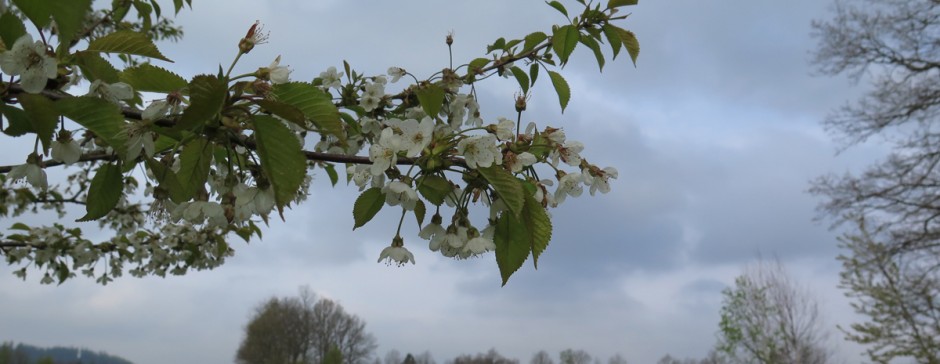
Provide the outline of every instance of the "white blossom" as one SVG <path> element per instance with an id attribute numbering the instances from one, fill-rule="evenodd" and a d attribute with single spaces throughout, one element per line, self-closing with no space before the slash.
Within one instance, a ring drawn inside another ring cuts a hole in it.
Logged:
<path id="1" fill-rule="evenodd" d="M 95 80 L 89 87 L 88 95 L 96 96 L 120 106 L 122 100 L 128 100 L 134 98 L 134 92 L 132 87 L 128 84 L 121 82 L 110 84 L 104 82 L 100 80 Z"/>
<path id="2" fill-rule="evenodd" d="M 405 70 L 399 67 L 390 67 L 387 72 L 387 74 L 391 77 L 392 77 L 391 83 L 395 83 L 399 81 L 401 77 L 402 77 L 406 74 Z"/>
<path id="3" fill-rule="evenodd" d="M 384 83 L 374 82 L 373 83 L 367 84 L 360 100 L 360 104 L 366 112 L 372 111 L 380 106 L 382 99 L 385 95 L 384 88 Z"/>
<path id="4" fill-rule="evenodd" d="M 390 246 L 383 249 L 377 262 L 386 261 L 388 265 L 395 264 L 402 266 L 409 262 L 415 265 L 414 255 L 403 246 Z"/>
<path id="5" fill-rule="evenodd" d="M 281 58 L 279 54 L 272 63 L 267 67 L 268 75 L 269 79 L 272 84 L 280 84 L 289 82 L 289 76 L 291 72 L 287 66 L 281 66 L 279 65 Z"/>
<path id="6" fill-rule="evenodd" d="M 460 140 L 457 145 L 457 150 L 460 155 L 464 156 L 468 167 L 473 169 L 480 168 L 487 168 L 494 164 L 502 164 L 502 156 L 497 146 L 497 141 L 495 136 L 491 134 L 484 135 L 472 136 Z"/>
<path id="7" fill-rule="evenodd" d="M 339 89 L 342 87 L 341 82 L 341 77 L 345 74 L 341 72 L 339 74 L 335 67 L 330 66 L 326 71 L 320 73 L 319 77 L 322 81 L 322 86 L 325 88 L 330 88 Z"/>
<path id="8" fill-rule="evenodd" d="M 617 179 L 618 175 L 618 171 L 612 167 L 607 167 L 602 170 L 594 171 L 587 170 L 582 173 L 585 184 L 591 186 L 589 191 L 592 196 L 595 195 L 595 191 L 599 191 L 603 194 L 610 192 L 609 179 L 612 178 Z"/>
<path id="9" fill-rule="evenodd" d="M 57 60 L 49 55 L 45 44 L 40 41 L 33 42 L 32 37 L 28 32 L 16 40 L 10 49 L 0 54 L 0 69 L 3 73 L 13 76 L 19 75 L 22 88 L 28 93 L 40 93 L 45 87 L 48 79 L 57 78 Z"/>
<path id="10" fill-rule="evenodd" d="M 51 158 L 56 161 L 61 162 L 67 165 L 73 164 L 79 160 L 82 154 L 81 147 L 79 143 L 75 140 L 70 138 L 66 140 L 61 141 L 57 140 L 51 143 Z"/>
<path id="11" fill-rule="evenodd" d="M 406 210 L 414 210 L 415 207 L 418 200 L 418 194 L 409 185 L 400 181 L 391 181 L 382 189 L 386 196 L 386 203 L 391 206 L 401 205 Z"/>
<path id="12" fill-rule="evenodd" d="M 521 172 L 525 167 L 529 167 L 537 162 L 537 158 L 532 154 L 528 152 L 523 152 L 519 154 L 515 154 L 511 152 L 507 152 L 505 157 L 505 161 L 511 172 L 516 173 Z"/>
<path id="13" fill-rule="evenodd" d="M 559 181 L 559 185 L 554 195 L 556 204 L 560 204 L 563 203 L 567 196 L 577 197 L 581 195 L 583 189 L 581 184 L 582 180 L 581 173 L 573 172 L 575 173 L 569 173 L 563 176 Z"/>
<path id="14" fill-rule="evenodd" d="M 498 123 L 495 127 L 495 131 L 496 137 L 500 140 L 504 141 L 509 140 L 513 138 L 513 132 L 516 123 L 506 118 L 500 117 Z"/>
<path id="15" fill-rule="evenodd" d="M 27 162 L 27 163 L 15 166 L 11 169 L 7 176 L 10 180 L 15 181 L 25 179 L 31 186 L 44 190 L 48 188 L 47 176 L 44 170 L 38 165 L 34 163 Z"/>

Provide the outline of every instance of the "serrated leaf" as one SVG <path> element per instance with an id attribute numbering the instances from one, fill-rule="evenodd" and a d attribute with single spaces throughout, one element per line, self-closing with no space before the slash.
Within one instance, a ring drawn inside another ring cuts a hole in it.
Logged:
<path id="1" fill-rule="evenodd" d="M 493 239 L 496 247 L 495 254 L 497 263 L 502 279 L 502 285 L 505 286 L 510 276 L 522 266 L 530 253 L 530 245 L 526 244 L 525 238 L 528 234 L 525 225 L 511 214 L 503 214 L 499 216 L 496 225 Z"/>
<path id="2" fill-rule="evenodd" d="M 333 187 L 334 186 L 335 187 L 338 182 L 338 178 L 339 178 L 338 174 L 333 164 L 328 163 L 323 167 L 327 173 Z"/>
<path id="3" fill-rule="evenodd" d="M 264 99 L 259 100 L 255 100 L 254 103 L 261 107 L 265 111 L 275 115 L 298 125 L 302 128 L 306 128 L 306 116 L 301 110 L 291 105 L 285 103 Z"/>
<path id="4" fill-rule="evenodd" d="M 522 215 L 522 221 L 527 228 L 529 234 L 527 238 L 530 246 L 533 259 L 534 267 L 538 269 L 538 259 L 541 254 L 547 247 L 552 236 L 552 227 L 551 220 L 544 208 L 530 193 L 525 193 L 525 210 Z"/>
<path id="5" fill-rule="evenodd" d="M 620 7 L 632 5 L 636 5 L 638 4 L 638 0 L 609 0 L 608 2 L 607 9 L 612 9 Z"/>
<path id="6" fill-rule="evenodd" d="M 95 220 L 105 216 L 116 206 L 122 194 L 123 188 L 123 179 L 120 165 L 116 164 L 104 164 L 99 168 L 90 184 L 86 200 L 86 215 L 78 220 L 79 222 Z"/>
<path id="7" fill-rule="evenodd" d="M 561 65 L 565 65 L 568 61 L 569 57 L 576 47 L 580 38 L 580 33 L 577 27 L 570 25 L 566 25 L 555 29 L 553 33 L 552 46 L 553 50 L 558 56 L 561 62 Z"/>
<path id="8" fill-rule="evenodd" d="M 618 27 L 614 27 L 618 33 L 621 41 L 629 54 L 635 67 L 636 65 L 636 61 L 638 57 L 640 50 L 640 46 L 636 37 L 634 33 L 630 31 Z"/>
<path id="9" fill-rule="evenodd" d="M 523 94 L 527 94 L 530 84 L 529 78 L 523 70 L 516 66 L 510 67 L 510 69 L 523 91 Z"/>
<path id="10" fill-rule="evenodd" d="M 426 215 L 426 206 L 423 201 L 419 199 L 416 203 L 415 207 L 413 211 L 415 215 L 419 229 L 422 225 Z"/>
<path id="11" fill-rule="evenodd" d="M 500 50 L 505 48 L 506 43 L 505 39 L 501 37 L 501 38 L 497 39 L 493 44 L 487 46 L 487 53 L 493 52 L 495 50 Z"/>
<path id="12" fill-rule="evenodd" d="M 385 203 L 385 194 L 377 187 L 373 187 L 363 192 L 357 199 L 354 204 L 353 213 L 355 223 L 353 230 L 366 224 L 379 212 Z"/>
<path id="13" fill-rule="evenodd" d="M 494 165 L 487 168 L 481 168 L 477 169 L 480 173 L 493 187 L 497 194 L 503 201 L 514 216 L 520 216 L 525 204 L 523 189 L 520 180 L 515 177 L 508 171 L 500 166 Z"/>
<path id="14" fill-rule="evenodd" d="M 613 55 L 612 59 L 616 59 L 622 47 L 622 42 L 620 38 L 619 33 L 615 28 L 617 28 L 609 24 L 605 24 L 603 27 L 604 34 L 610 45 Z"/>
<path id="15" fill-rule="evenodd" d="M 448 194 L 453 193 L 453 187 L 449 181 L 443 177 L 436 175 L 426 175 L 417 179 L 417 189 L 420 194 L 431 203 L 437 206 L 443 204 Z"/>
<path id="16" fill-rule="evenodd" d="M 41 28 L 49 25 L 53 8 L 56 6 L 55 2 L 50 0 L 12 0 L 12 2 L 17 8 L 23 14 L 38 27 Z"/>
<path id="17" fill-rule="evenodd" d="M 178 204 L 186 201 L 190 198 L 186 195 L 186 191 L 180 182 L 176 173 L 171 169 L 151 157 L 145 161 L 152 174 L 159 184 L 159 187 L 166 189 L 169 194 L 172 201 Z"/>
<path id="18" fill-rule="evenodd" d="M 30 122 L 29 116 L 21 109 L 15 108 L 4 104 L 0 104 L 0 112 L 8 123 L 8 126 L 2 132 L 13 137 L 21 136 L 34 131 Z"/>
<path id="19" fill-rule="evenodd" d="M 550 78 L 558 96 L 560 105 L 563 113 L 569 102 L 570 98 L 570 88 L 568 84 L 564 78 L 558 73 L 553 71 L 548 71 Z"/>
<path id="20" fill-rule="evenodd" d="M 547 4 L 551 6 L 560 12 L 567 17 L 568 17 L 568 13 L 566 9 L 560 2 L 556 1 L 546 1 L 546 5 Z"/>
<path id="21" fill-rule="evenodd" d="M 132 31 L 124 30 L 126 31 L 117 31 L 92 41 L 88 46 L 87 51 L 109 53 L 116 53 L 141 56 L 163 60 L 169 62 L 173 61 L 163 56 L 147 35 Z"/>
<path id="22" fill-rule="evenodd" d="M 593 38 L 589 37 L 581 37 L 580 42 L 592 50 L 594 54 L 598 64 L 600 71 L 602 71 L 605 63 L 605 57 L 601 51 L 600 46 Z"/>
<path id="23" fill-rule="evenodd" d="M 221 110 L 224 105 L 227 94 L 227 84 L 214 76 L 206 75 L 198 75 L 189 83 L 190 105 L 185 109 L 176 126 L 175 129 L 180 130 L 189 130 L 200 127 L 207 121 L 213 119 Z"/>
<path id="24" fill-rule="evenodd" d="M 108 83 L 113 83 L 120 82 L 119 71 L 108 61 L 102 57 L 99 53 L 80 51 L 75 53 L 75 61 L 85 78 L 91 81 L 98 80 Z"/>
<path id="25" fill-rule="evenodd" d="M 187 81 L 180 76 L 163 68 L 144 63 L 135 67 L 126 68 L 120 75 L 120 80 L 132 86 L 135 91 L 140 91 L 164 93 L 169 93 L 178 90 L 187 86 Z"/>
<path id="26" fill-rule="evenodd" d="M 10 11 L 7 11 L 0 14 L 0 38 L 8 49 L 12 47 L 16 40 L 17 40 L 22 36 L 26 34 L 26 30 L 21 20 Z"/>
<path id="27" fill-rule="evenodd" d="M 49 10 L 55 22 L 60 42 L 60 47 L 67 47 L 69 43 L 76 39 L 79 32 L 82 31 L 86 17 L 91 10 L 92 0 L 69 0 L 65 1 L 56 1 L 54 6 Z"/>
<path id="28" fill-rule="evenodd" d="M 521 53 L 524 53 L 534 48 L 539 44 L 547 39 L 549 37 L 545 33 L 541 32 L 534 32 L 529 34 L 524 38 L 525 42 Z"/>
<path id="29" fill-rule="evenodd" d="M 52 139 L 59 121 L 59 113 L 56 112 L 54 102 L 41 95 L 27 94 L 21 94 L 19 100 L 23 109 L 29 117 L 32 126 L 32 130 L 36 132 L 42 144 L 44 153 L 50 148 Z"/>
<path id="30" fill-rule="evenodd" d="M 443 88 L 435 84 L 428 84 L 414 91 L 425 113 L 432 118 L 436 118 L 442 107 L 445 96 L 445 92 Z"/>
<path id="31" fill-rule="evenodd" d="M 204 139 L 197 137 L 184 146 L 180 155 L 180 167 L 177 176 L 178 180 L 182 186 L 185 197 L 184 200 L 188 200 L 194 196 L 195 192 L 205 185 L 210 169 L 211 162 L 213 157 L 212 152 L 211 143 Z"/>
<path id="32" fill-rule="evenodd" d="M 59 113 L 93 132 L 122 155 L 126 149 L 126 135 L 122 133 L 125 123 L 123 114 L 118 106 L 105 100 L 94 97 L 85 96 L 66 98 L 56 101 L 55 106 Z"/>
<path id="33" fill-rule="evenodd" d="M 279 120 L 273 117 L 262 115 L 256 115 L 253 119 L 258 153 L 263 171 L 268 178 L 275 193 L 275 202 L 283 219 L 283 207 L 287 206 L 295 197 L 306 175 L 306 158 L 302 150 L 300 143 L 293 132 Z"/>
<path id="34" fill-rule="evenodd" d="M 316 126 L 321 133 L 332 134 L 342 141 L 345 141 L 345 136 L 339 111 L 333 103 L 330 96 L 312 84 L 306 83 L 295 82 L 276 85 L 272 91 L 272 93 L 277 101 L 286 104 L 290 105 L 302 111 L 306 117 Z"/>

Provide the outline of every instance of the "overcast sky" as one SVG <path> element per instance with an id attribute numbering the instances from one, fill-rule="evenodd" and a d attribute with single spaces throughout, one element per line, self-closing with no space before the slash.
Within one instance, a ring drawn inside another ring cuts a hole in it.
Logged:
<path id="1" fill-rule="evenodd" d="M 828 17 L 828 1 L 644 0 L 622 25 L 638 34 L 642 50 L 636 68 L 623 56 L 599 73 L 592 54 L 581 47 L 564 73 L 572 88 L 572 101 L 562 116 L 547 78 L 540 81 L 524 118 L 563 127 L 569 138 L 586 144 L 583 155 L 593 163 L 620 170 L 609 195 L 581 196 L 553 210 L 554 236 L 536 271 L 528 263 L 502 288 L 494 257 L 455 262 L 428 251 L 414 228 L 404 236 L 418 263 L 400 269 L 375 262 L 393 234 L 398 215 L 386 209 L 369 225 L 353 232 L 352 204 L 357 194 L 356 187 L 330 188 L 326 175 L 317 171 L 308 202 L 288 212 L 286 224 L 275 220 L 264 232 L 265 240 L 235 244 L 236 255 L 219 269 L 166 278 L 122 278 L 103 288 L 82 277 L 60 286 L 42 286 L 35 275 L 23 282 L 11 275 L 9 266 L 0 268 L 0 339 L 39 345 L 83 346 L 119 355 L 140 364 L 232 362 L 251 310 L 266 297 L 293 295 L 304 284 L 364 319 L 380 345 L 377 354 L 431 351 L 438 362 L 492 348 L 526 363 L 537 350 L 583 349 L 604 361 L 617 352 L 633 363 L 652 363 L 662 356 L 703 357 L 714 344 L 722 291 L 758 255 L 779 257 L 795 277 L 819 298 L 837 359 L 855 363 L 858 348 L 844 342 L 834 325 L 853 322 L 852 310 L 838 288 L 837 233 L 828 230 L 828 222 L 814 222 L 817 198 L 806 193 L 809 181 L 822 174 L 857 170 L 885 152 L 879 145 L 862 145 L 841 153 L 819 124 L 828 112 L 857 96 L 863 89 L 844 78 L 817 76 L 809 62 L 814 43 L 809 22 Z M 331 65 L 341 69 L 344 59 L 363 74 L 379 74 L 396 65 L 425 77 L 447 65 L 444 35 L 453 30 L 455 63 L 482 56 L 486 45 L 501 36 L 518 37 L 565 20 L 541 1 L 466 0 L 460 1 L 303 1 L 193 0 L 193 11 L 183 11 L 177 19 L 187 32 L 183 43 L 161 45 L 164 54 L 177 63 L 162 65 L 188 77 L 230 64 L 239 39 L 256 19 L 264 23 L 271 40 L 244 57 L 238 67 L 247 72 L 271 62 L 278 55 L 294 70 L 291 78 L 307 82 Z M 492 80 L 478 85 L 485 117 L 513 116 L 514 80 Z"/>

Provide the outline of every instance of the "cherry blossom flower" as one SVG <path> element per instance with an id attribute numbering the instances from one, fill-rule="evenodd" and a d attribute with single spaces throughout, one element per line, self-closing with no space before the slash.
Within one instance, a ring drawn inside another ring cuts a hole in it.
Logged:
<path id="1" fill-rule="evenodd" d="M 272 84 L 281 84 L 289 82 L 289 76 L 291 72 L 287 66 L 281 66 L 279 65 L 281 58 L 279 54 L 274 61 L 266 68 L 268 78 Z"/>
<path id="2" fill-rule="evenodd" d="M 497 248 L 493 240 L 486 238 L 482 236 L 476 236 L 468 241 L 462 249 L 474 256 L 490 251 L 493 251 Z"/>
<path id="3" fill-rule="evenodd" d="M 39 156 L 33 153 L 27 158 L 27 163 L 15 166 L 11 169 L 7 176 L 11 181 L 15 181 L 25 179 L 29 184 L 38 189 L 45 190 L 48 188 L 47 175 L 43 169 L 39 164 L 40 160 Z"/>
<path id="4" fill-rule="evenodd" d="M 507 152 L 504 157 L 504 162 L 509 168 L 511 172 L 516 173 L 521 172 L 525 167 L 529 167 L 537 162 L 537 158 L 532 154 L 528 152 L 524 152 L 517 154 L 511 152 Z"/>
<path id="5" fill-rule="evenodd" d="M 128 84 L 121 82 L 110 84 L 104 82 L 100 80 L 95 80 L 89 87 L 88 95 L 96 96 L 120 106 L 122 100 L 128 100 L 134 98 L 134 92 L 132 87 Z"/>
<path id="6" fill-rule="evenodd" d="M 377 262 L 381 263 L 384 259 L 387 265 L 395 264 L 399 266 L 402 266 L 409 262 L 415 264 L 414 255 L 403 246 L 403 240 L 400 236 L 396 235 L 391 245 L 383 249 Z"/>
<path id="7" fill-rule="evenodd" d="M 568 141 L 551 152 L 550 157 L 552 160 L 552 165 L 557 167 L 559 160 L 571 166 L 579 167 L 582 159 L 579 153 L 584 150 L 584 146 L 581 142 L 573 141 Z"/>
<path id="8" fill-rule="evenodd" d="M 506 118 L 500 117 L 498 122 L 493 129 L 495 134 L 498 139 L 504 141 L 509 140 L 513 138 L 513 131 L 515 127 L 515 122 Z"/>
<path id="9" fill-rule="evenodd" d="M 384 89 L 384 83 L 376 82 L 365 85 L 365 90 L 360 100 L 360 106 L 362 106 L 365 111 L 369 112 L 379 107 L 385 94 Z"/>
<path id="10" fill-rule="evenodd" d="M 577 197 L 580 196 L 583 191 L 582 184 L 581 186 L 582 178 L 581 173 L 574 172 L 566 174 L 560 178 L 558 187 L 554 195 L 556 204 L 560 204 L 563 203 L 567 196 Z"/>
<path id="11" fill-rule="evenodd" d="M 48 54 L 46 45 L 40 41 L 33 42 L 32 36 L 27 33 L 17 39 L 9 50 L 0 54 L 0 69 L 3 73 L 13 76 L 19 75 L 22 88 L 28 93 L 40 93 L 45 87 L 48 79 L 57 78 L 57 60 Z"/>
<path id="12" fill-rule="evenodd" d="M 592 196 L 594 196 L 596 191 L 600 191 L 603 195 L 610 191 L 609 180 L 611 178 L 617 179 L 618 175 L 618 171 L 612 167 L 607 167 L 602 170 L 595 168 L 588 169 L 582 173 L 585 184 L 591 186 L 589 191 Z"/>
<path id="13" fill-rule="evenodd" d="M 386 203 L 391 206 L 401 205 L 406 210 L 414 210 L 418 197 L 417 193 L 407 184 L 400 181 L 391 181 L 382 189 L 386 196 Z"/>
<path id="14" fill-rule="evenodd" d="M 490 133 L 485 135 L 471 136 L 458 141 L 457 148 L 458 153 L 464 156 L 466 163 L 469 168 L 487 168 L 494 164 L 502 164 L 502 156 L 496 144 L 497 142 L 496 137 Z"/>
<path id="15" fill-rule="evenodd" d="M 426 147 L 430 144 L 435 124 L 433 120 L 429 117 L 424 117 L 420 123 L 413 119 L 406 120 L 408 123 L 407 128 L 404 133 L 403 138 L 409 145 L 406 152 L 406 156 L 414 157 L 418 156 L 422 151 Z"/>
<path id="16" fill-rule="evenodd" d="M 392 77 L 391 83 L 395 83 L 400 80 L 400 78 L 404 76 L 407 72 L 405 70 L 399 67 L 390 67 L 387 72 L 387 74 L 391 77 Z"/>
<path id="17" fill-rule="evenodd" d="M 73 164 L 79 160 L 82 154 L 81 147 L 78 142 L 73 139 L 71 132 L 65 130 L 60 131 L 57 139 L 51 143 L 51 158 L 56 161 L 64 163 L 67 165 Z"/>

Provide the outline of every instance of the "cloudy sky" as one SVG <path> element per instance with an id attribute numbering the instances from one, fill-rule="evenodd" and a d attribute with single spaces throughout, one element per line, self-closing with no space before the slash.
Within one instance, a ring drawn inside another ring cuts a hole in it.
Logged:
<path id="1" fill-rule="evenodd" d="M 572 101 L 563 116 L 546 78 L 537 86 L 525 119 L 564 127 L 568 137 L 585 143 L 584 155 L 595 164 L 618 168 L 620 175 L 609 194 L 570 200 L 553 212 L 555 235 L 536 272 L 528 263 L 502 288 L 493 257 L 454 262 L 427 251 L 413 228 L 405 237 L 419 264 L 398 269 L 375 261 L 394 233 L 397 215 L 387 210 L 366 227 L 353 231 L 352 204 L 358 191 L 353 187 L 330 188 L 325 174 L 316 174 L 309 200 L 263 231 L 265 240 L 236 245 L 236 255 L 219 269 L 166 278 L 123 278 L 103 288 L 84 278 L 58 286 L 40 286 L 35 275 L 23 283 L 0 266 L 0 339 L 45 346 L 82 346 L 119 355 L 138 363 L 231 363 L 242 336 L 242 328 L 254 306 L 268 297 L 292 295 L 304 284 L 364 319 L 379 342 L 378 356 L 391 349 L 415 353 L 429 350 L 440 363 L 459 354 L 493 349 L 526 362 L 540 348 L 555 353 L 566 348 L 583 349 L 603 360 L 618 352 L 633 363 L 652 363 L 666 353 L 681 357 L 703 357 L 714 343 L 723 288 L 760 255 L 780 257 L 791 273 L 819 299 L 838 359 L 854 363 L 859 348 L 844 342 L 835 327 L 855 319 L 837 284 L 839 248 L 827 222 L 814 222 L 817 198 L 806 193 L 810 179 L 823 174 L 857 170 L 885 152 L 878 144 L 858 146 L 841 153 L 820 124 L 826 113 L 858 95 L 864 88 L 843 78 L 814 75 L 809 56 L 815 45 L 809 22 L 828 17 L 827 1 L 642 1 L 623 25 L 636 33 L 643 48 L 636 68 L 624 56 L 599 73 L 592 54 L 580 48 L 564 72 L 572 88 Z M 302 1 L 194 0 L 193 9 L 178 15 L 187 35 L 183 43 L 161 45 L 162 52 L 177 63 L 165 66 L 187 76 L 215 72 L 219 64 L 228 65 L 247 26 L 260 19 L 272 37 L 239 63 L 244 72 L 267 64 L 278 54 L 293 70 L 293 79 L 308 80 L 345 59 L 363 74 L 381 74 L 390 66 L 400 66 L 418 75 L 429 75 L 447 65 L 446 33 L 454 31 L 456 63 L 482 56 L 486 45 L 501 36 L 518 37 L 565 20 L 541 1 Z M 493 80 L 478 86 L 485 117 L 512 116 L 514 81 Z"/>

